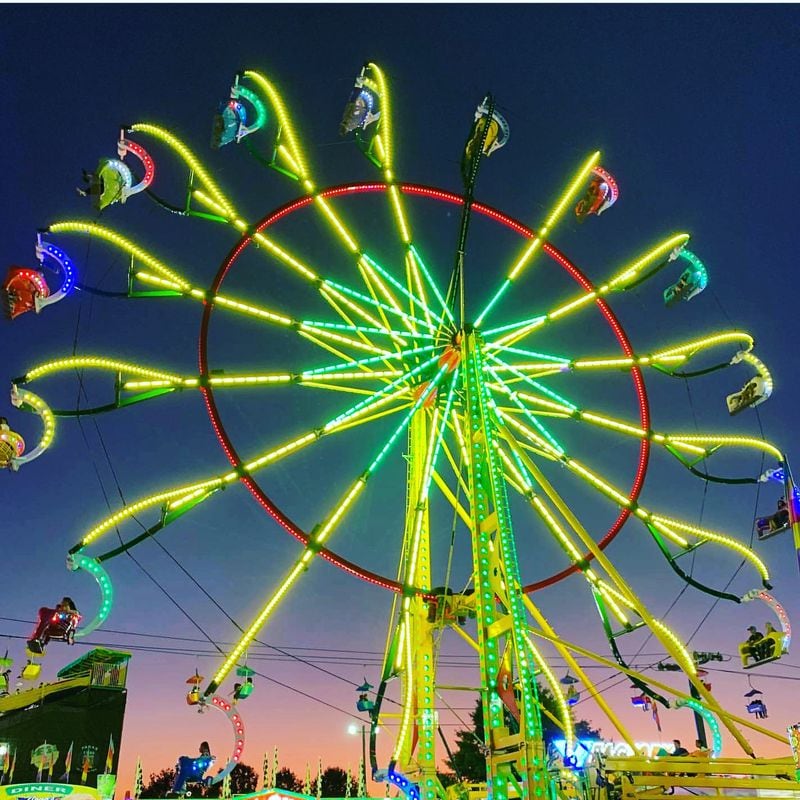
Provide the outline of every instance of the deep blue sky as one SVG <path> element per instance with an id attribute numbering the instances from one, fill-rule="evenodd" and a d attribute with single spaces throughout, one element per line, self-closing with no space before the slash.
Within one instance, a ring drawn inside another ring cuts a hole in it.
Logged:
<path id="1" fill-rule="evenodd" d="M 491 89 L 512 128 L 511 142 L 483 166 L 477 196 L 534 226 L 578 162 L 596 148 L 621 185 L 621 201 L 606 215 L 581 227 L 567 219 L 554 240 L 596 279 L 670 232 L 686 229 L 712 277 L 709 289 L 690 304 L 666 311 L 659 302 L 662 280 L 612 304 L 640 351 L 722 327 L 749 329 L 775 376 L 775 396 L 759 410 L 765 434 L 793 456 L 798 325 L 793 302 L 797 236 L 792 182 L 798 161 L 796 91 L 800 16 L 795 6 L 308 6 L 91 6 L 6 8 L 0 37 L 1 95 L 6 134 L 2 158 L 2 264 L 32 264 L 34 230 L 58 219 L 92 216 L 74 192 L 82 170 L 113 151 L 120 122 L 152 121 L 170 128 L 190 143 L 248 215 L 256 219 L 296 194 L 295 186 L 261 169 L 238 147 L 212 154 L 207 147 L 211 115 L 239 67 L 257 68 L 275 80 L 294 114 L 320 185 L 376 177 L 369 164 L 337 136 L 337 125 L 354 76 L 365 59 L 378 62 L 391 78 L 400 178 L 459 190 L 458 162 L 475 105 Z M 51 453 L 14 475 L 0 475 L 5 540 L 3 617 L 31 619 L 38 606 L 67 591 L 92 610 L 93 589 L 63 570 L 64 553 L 106 510 L 98 472 L 114 509 L 120 502 L 103 445 L 127 499 L 225 469 L 198 396 L 186 394 L 118 412 L 95 423 L 65 420 Z M 176 303 L 105 303 L 83 295 L 1 327 L 2 375 L 9 379 L 48 357 L 78 352 L 116 355 L 182 371 L 194 370 L 198 309 Z M 297 551 L 238 487 L 211 501 L 165 532 L 164 543 L 232 614 L 245 621 Z M 272 625 L 267 638 L 279 645 L 382 650 L 389 600 L 318 564 Z M 122 757 L 150 747 L 148 769 L 158 769 L 205 736 L 182 704 L 183 678 L 197 666 L 208 675 L 215 659 L 137 654 L 132 675 L 132 710 Z M 208 281 L 233 240 L 225 232 L 171 217 L 140 196 L 103 217 L 201 282 Z M 282 732 L 264 724 L 250 757 L 277 742 L 297 764 L 322 752 L 344 761 L 347 717 L 261 681 L 258 698 Z M 723 397 L 746 381 L 746 370 L 733 370 L 692 386 L 691 406 L 684 387 L 648 376 L 656 428 L 703 429 L 758 433 L 754 411 L 729 420 Z M 333 471 L 354 477 L 368 455 L 357 442 L 326 450 L 297 469 L 280 467 L 266 484 L 312 523 L 342 487 L 327 480 Z M 131 561 L 121 556 L 111 564 L 120 600 L 109 627 L 128 632 L 200 636 Z M 257 446 L 303 428 L 299 413 L 261 395 L 227 400 L 232 434 Z M 680 588 L 639 529 L 612 553 L 658 614 L 663 614 Z M 384 531 L 396 537 L 402 505 L 402 480 L 377 487 L 344 537 L 352 555 L 365 548 L 379 565 Z M 145 566 L 215 638 L 231 641 L 232 627 L 152 543 L 135 551 Z M 646 490 L 654 505 L 691 521 L 701 514 L 702 487 L 661 459 Z M 602 646 L 590 598 L 577 583 L 541 602 L 565 636 Z M 280 347 L 232 324 L 220 330 L 215 363 L 226 368 L 281 364 Z M 755 491 L 710 489 L 703 512 L 704 522 L 748 540 L 756 502 Z M 60 239 L 86 277 L 110 289 L 124 288 L 125 260 L 75 237 Z M 349 709 L 351 689 L 306 667 L 262 664 L 274 676 Z M 731 652 L 751 617 L 742 609 L 718 609 L 692 646 Z M 788 538 L 759 547 L 776 573 L 776 594 L 796 613 L 797 572 Z M 446 280 L 456 217 L 426 218 L 423 207 L 415 220 L 430 242 L 435 269 Z M 467 276 L 476 289 L 491 286 L 503 268 L 477 234 Z M 604 438 L 595 448 L 596 466 L 623 483 L 630 480 L 630 447 L 608 447 Z M 689 591 L 667 619 L 688 637 L 710 604 Z M 181 198 L 183 178 L 155 146 L 164 197 Z M 366 655 L 333 670 L 356 682 L 379 673 Z M 735 705 L 747 687 L 743 676 L 720 674 L 714 680 Z M 706 555 L 706 574 L 724 585 L 737 563 Z M 37 425 L 0 400 L 0 410 L 34 444 Z M 688 717 L 673 711 L 664 733 L 692 738 Z M 562 346 L 576 356 L 591 348 L 594 327 L 586 341 L 566 330 Z M 53 382 L 54 404 L 75 402 L 75 384 Z M 633 724 L 647 728 L 629 707 L 625 685 L 610 693 Z M 153 720 L 181 726 L 180 736 L 153 740 Z M 266 302 L 273 286 L 242 282 L 236 288 Z M 288 231 L 315 252 L 318 227 Z M 777 729 L 789 720 L 777 713 L 779 681 L 767 681 Z M 283 306 L 306 310 L 304 290 L 282 295 Z M 97 633 L 94 641 L 128 646 L 146 641 Z M 531 579 L 551 571 L 542 556 L 529 569 Z M 758 508 L 772 510 L 775 491 L 762 490 Z M 3 621 L 0 632 L 19 636 L 27 626 Z M 751 459 L 737 464 L 751 475 L 760 465 Z M 108 393 L 110 384 L 97 381 L 89 390 Z M 369 222 L 373 206 L 353 210 Z M 9 648 L 19 656 L 22 642 L 10 639 Z M 65 655 L 53 647 L 52 669 Z M 624 417 L 631 408 L 605 408 Z M 622 648 L 632 654 L 642 639 Z"/>

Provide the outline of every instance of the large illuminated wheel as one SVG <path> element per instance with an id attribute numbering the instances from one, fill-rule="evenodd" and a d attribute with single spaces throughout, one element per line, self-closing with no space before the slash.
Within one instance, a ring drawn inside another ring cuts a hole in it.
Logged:
<path id="1" fill-rule="evenodd" d="M 47 375 L 79 368 L 104 370 L 117 376 L 115 401 L 80 413 L 99 413 L 182 390 L 199 390 L 229 464 L 129 504 L 92 527 L 71 550 L 71 566 L 93 573 L 104 595 L 92 629 L 110 612 L 110 583 L 101 563 L 127 551 L 229 486 L 242 483 L 267 513 L 302 544 L 295 562 L 204 690 L 208 699 L 243 659 L 250 643 L 318 555 L 352 575 L 395 592 L 390 642 L 377 695 L 364 701 L 376 729 L 391 679 L 400 682 L 398 730 L 388 761 L 380 764 L 372 734 L 373 775 L 394 783 L 411 798 L 441 794 L 436 771 L 436 631 L 477 621 L 475 633 L 459 630 L 477 651 L 487 732 L 487 777 L 499 799 L 512 789 L 540 796 L 547 785 L 535 675 L 541 673 L 558 700 L 568 748 L 573 740 L 568 695 L 547 664 L 548 653 L 562 657 L 627 741 L 632 738 L 530 595 L 578 572 L 586 582 L 616 660 L 626 670 L 615 639 L 645 624 L 686 675 L 696 693 L 694 710 L 722 722 L 749 755 L 752 747 L 699 678 L 692 658 L 672 631 L 652 614 L 604 551 L 629 520 L 650 534 L 675 572 L 701 590 L 738 603 L 740 599 L 685 575 L 677 557 L 700 544 L 716 543 L 745 558 L 763 584 L 769 576 L 758 556 L 736 540 L 650 507 L 643 493 L 652 449 L 707 480 L 697 465 L 722 449 L 762 452 L 788 468 L 780 451 L 758 438 L 664 431 L 651 418 L 644 378 L 692 377 L 743 361 L 758 373 L 742 392 L 727 399 L 732 414 L 766 399 L 772 390 L 768 371 L 752 353 L 752 338 L 738 330 L 634 346 L 611 307 L 618 297 L 667 268 L 677 280 L 663 293 L 666 305 L 691 299 L 705 287 L 705 268 L 687 248 L 688 234 L 676 234 L 594 278 L 551 243 L 554 228 L 574 212 L 578 222 L 606 211 L 618 198 L 617 184 L 593 153 L 579 167 L 535 229 L 472 199 L 480 161 L 507 142 L 510 130 L 489 96 L 478 108 L 462 162 L 463 195 L 396 180 L 390 96 L 382 72 L 371 63 L 360 74 L 341 124 L 381 172 L 380 181 L 317 188 L 282 98 L 265 76 L 249 70 L 238 77 L 214 124 L 215 145 L 243 142 L 261 162 L 294 180 L 302 193 L 258 221 L 246 219 L 187 145 L 166 129 L 147 123 L 133 125 L 120 140 L 118 154 L 134 153 L 145 167 L 145 178 L 133 188 L 131 171 L 119 160 L 101 161 L 100 209 L 145 189 L 168 211 L 225 225 L 235 233 L 233 245 L 208 285 L 191 278 L 110 223 L 72 220 L 52 224 L 41 248 L 67 270 L 68 258 L 49 240 L 77 233 L 130 255 L 132 293 L 174 297 L 202 305 L 197 374 L 180 374 L 155 363 L 135 364 L 108 357 L 75 356 L 33 367 L 14 384 L 18 403 L 39 413 L 47 428 L 36 455 L 49 445 L 54 417 L 64 416 L 27 387 Z M 151 140 L 186 164 L 191 176 L 186 206 L 175 206 L 155 193 L 156 163 L 138 140 Z M 94 557 L 94 549 L 116 526 L 151 513 L 151 527 Z M 641 676 L 628 670 L 632 682 L 654 701 L 670 703 Z M 771 597 L 762 592 L 781 623 L 779 650 L 788 647 L 788 624 Z M 275 479 L 278 465 L 294 482 Z M 719 350 L 724 362 L 707 364 Z"/>

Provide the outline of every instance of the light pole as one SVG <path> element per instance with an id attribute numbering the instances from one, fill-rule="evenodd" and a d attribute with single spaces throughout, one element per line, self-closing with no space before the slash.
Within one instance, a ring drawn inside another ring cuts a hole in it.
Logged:
<path id="1" fill-rule="evenodd" d="M 366 793 L 367 779 L 366 752 L 366 742 L 367 724 L 362 722 L 360 726 L 354 723 L 349 723 L 347 730 L 348 734 L 353 735 L 357 735 L 360 727 L 362 749 L 361 770 L 361 775 L 360 777 L 363 782 L 364 789 Z M 376 734 L 380 733 L 380 727 L 376 727 Z"/>
<path id="2" fill-rule="evenodd" d="M 361 767 L 362 775 L 360 776 L 363 781 L 363 784 L 366 788 L 366 725 L 361 723 L 360 728 L 361 736 L 362 752 Z M 359 726 L 353 723 L 348 726 L 348 733 L 352 735 L 357 735 L 359 731 Z"/>

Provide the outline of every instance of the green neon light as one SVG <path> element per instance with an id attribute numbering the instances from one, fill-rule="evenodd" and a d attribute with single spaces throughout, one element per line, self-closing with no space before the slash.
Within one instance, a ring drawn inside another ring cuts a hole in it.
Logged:
<path id="1" fill-rule="evenodd" d="M 399 359 L 408 356 L 432 351 L 436 348 L 435 344 L 422 347 L 410 349 L 387 355 L 373 356 L 364 359 L 318 368 L 301 373 L 301 378 L 305 379 L 313 376 L 317 377 L 340 371 L 350 370 L 354 367 L 377 363 L 382 361 Z"/>
<path id="2" fill-rule="evenodd" d="M 92 633 L 99 627 L 104 624 L 110 614 L 113 603 L 113 587 L 109 575 L 97 560 L 83 554 L 77 553 L 68 558 L 68 567 L 73 570 L 82 570 L 88 572 L 96 581 L 101 593 L 101 601 L 100 606 L 94 618 L 75 632 L 75 639 L 83 638 Z"/>
<path id="3" fill-rule="evenodd" d="M 511 285 L 512 281 L 510 279 L 506 278 L 495 295 L 475 322 L 476 327 L 480 326 L 485 317 Z"/>
<path id="4" fill-rule="evenodd" d="M 546 320 L 547 316 L 545 315 L 540 315 L 529 319 L 516 322 L 488 330 L 484 332 L 484 336 L 488 337 L 488 336 L 506 331 L 531 325 L 539 324 Z"/>
<path id="5" fill-rule="evenodd" d="M 569 365 L 571 360 L 563 357 L 512 347 L 491 343 L 486 345 L 486 350 L 497 350 L 522 355 L 528 357 L 537 358 L 562 364 Z"/>
<path id="6" fill-rule="evenodd" d="M 508 369 L 517 377 L 527 384 L 535 388 L 543 394 L 563 405 L 571 412 L 579 411 L 579 407 L 559 394 L 540 383 L 526 376 L 510 364 L 491 353 L 487 353 L 489 358 Z"/>
<path id="7" fill-rule="evenodd" d="M 550 432 L 519 399 L 516 392 L 510 389 L 491 367 L 487 367 L 495 379 L 501 384 L 510 400 L 520 409 L 528 420 L 532 423 L 554 448 L 560 456 L 565 456 L 565 450 Z"/>
<path id="8" fill-rule="evenodd" d="M 413 377 L 438 360 L 438 354 L 434 356 L 421 364 L 409 372 L 405 375 L 400 377 L 366 399 L 356 404 L 325 425 L 323 430 L 328 430 L 357 412 L 375 403 L 379 399 L 397 388 L 401 385 L 406 383 Z"/>
<path id="9" fill-rule="evenodd" d="M 304 320 L 300 323 L 306 327 L 313 328 L 339 330 L 353 332 L 371 333 L 391 336 L 397 338 L 401 338 L 410 336 L 407 332 L 398 332 L 388 328 L 380 328 L 340 323 L 325 322 L 312 320 Z M 432 334 L 415 334 L 420 338 L 434 339 Z"/>
<path id="10" fill-rule="evenodd" d="M 447 305 L 439 289 L 437 284 L 433 279 L 429 271 L 415 246 L 411 244 L 410 249 L 417 263 L 420 267 L 422 271 L 437 299 L 450 321 L 455 325 L 455 320 L 450 309 Z"/>
<path id="11" fill-rule="evenodd" d="M 398 316 L 413 325 L 424 325 L 431 331 L 435 330 L 434 326 L 428 325 L 427 321 L 417 318 L 396 309 L 389 305 L 342 285 L 328 279 L 325 279 L 322 283 L 323 286 L 328 286 L 351 296 L 369 304 L 376 308 L 380 308 L 394 316 Z"/>
<path id="12" fill-rule="evenodd" d="M 267 122 L 267 113 L 266 106 L 258 95 L 251 90 L 237 83 L 235 91 L 240 96 L 247 100 L 254 108 L 256 112 L 256 118 L 252 126 L 248 126 L 248 132 L 252 133 L 263 127 Z"/>
<path id="13" fill-rule="evenodd" d="M 440 369 L 436 376 L 416 401 L 406 416 L 394 432 L 365 472 L 366 476 L 372 474 L 396 440 L 399 435 L 406 429 L 415 413 L 422 405 L 441 380 L 446 371 L 446 366 Z"/>
<path id="14" fill-rule="evenodd" d="M 720 729 L 716 718 L 712 712 L 702 704 L 695 699 L 681 698 L 676 701 L 676 706 L 680 707 L 685 706 L 701 716 L 705 720 L 712 732 L 712 739 L 711 758 L 717 758 L 721 755 L 723 743 Z"/>
<path id="15" fill-rule="evenodd" d="M 363 257 L 365 261 L 382 275 L 399 291 L 420 307 L 426 311 L 435 319 L 440 323 L 442 319 L 442 315 L 437 316 L 436 312 L 410 292 L 386 270 L 368 255 L 364 253 Z"/>

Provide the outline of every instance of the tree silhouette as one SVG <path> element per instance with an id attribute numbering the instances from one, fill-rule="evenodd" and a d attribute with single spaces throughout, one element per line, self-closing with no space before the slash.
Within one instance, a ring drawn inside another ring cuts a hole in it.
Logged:
<path id="1" fill-rule="evenodd" d="M 230 774 L 230 786 L 232 795 L 247 794 L 255 791 L 258 780 L 258 776 L 254 768 L 244 763 L 238 763 L 233 769 Z M 222 781 L 207 789 L 204 796 L 210 798 L 219 798 L 222 790 Z"/>
<path id="2" fill-rule="evenodd" d="M 322 794 L 324 797 L 345 798 L 347 787 L 347 774 L 345 770 L 339 767 L 329 767 L 322 773 Z M 350 780 L 350 793 L 351 797 L 355 797 L 358 789 L 358 784 L 357 780 L 351 777 Z"/>
<path id="3" fill-rule="evenodd" d="M 247 764 L 239 763 L 233 769 L 230 776 L 231 791 L 233 795 L 250 793 L 255 791 L 258 779 L 256 771 Z M 142 793 L 143 798 L 164 798 L 172 787 L 176 772 L 174 768 L 162 770 L 149 776 L 149 783 L 143 786 Z M 222 790 L 222 780 L 218 783 L 205 789 L 192 788 L 193 795 L 211 798 L 218 798 Z M 283 787 L 294 790 L 293 787 Z"/>
<path id="4" fill-rule="evenodd" d="M 149 782 L 143 786 L 141 796 L 144 798 L 160 798 L 165 797 L 167 793 L 171 788 L 173 784 L 175 776 L 175 768 L 170 769 L 164 769 L 157 773 L 151 773 L 149 777 Z"/>
<path id="5" fill-rule="evenodd" d="M 471 712 L 472 728 L 468 730 L 461 730 L 456 732 L 457 747 L 453 750 L 452 758 L 445 762 L 460 778 L 474 782 L 486 781 L 486 760 L 479 747 L 485 740 L 485 734 L 481 700 L 477 699 L 475 711 Z M 563 737 L 563 732 L 546 714 L 542 714 L 542 725 L 545 748 L 549 748 L 552 741 Z M 559 719 L 559 713 L 554 694 L 546 687 L 538 686 L 538 698 L 542 707 Z M 592 727 L 590 722 L 582 719 L 575 722 L 575 738 L 600 738 L 600 731 Z"/>
<path id="6" fill-rule="evenodd" d="M 274 781 L 275 783 L 275 788 L 279 788 L 290 791 L 297 792 L 302 792 L 302 783 L 295 773 L 287 767 L 283 767 L 277 771 Z"/>

